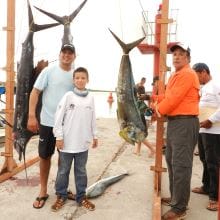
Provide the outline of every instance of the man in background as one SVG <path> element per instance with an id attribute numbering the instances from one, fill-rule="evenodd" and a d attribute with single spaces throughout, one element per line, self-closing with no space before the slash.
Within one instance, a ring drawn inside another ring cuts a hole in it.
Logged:
<path id="1" fill-rule="evenodd" d="M 220 86 L 218 82 L 213 81 L 210 72 L 209 67 L 204 63 L 196 63 L 193 67 L 197 74 L 201 85 L 200 96 L 200 117 L 199 115 L 200 123 L 200 127 L 198 143 L 199 156 L 201 161 L 203 165 L 202 186 L 193 188 L 191 192 L 208 195 L 209 201 L 206 208 L 211 211 L 218 211 L 218 195 L 219 173 L 220 144 Z"/>

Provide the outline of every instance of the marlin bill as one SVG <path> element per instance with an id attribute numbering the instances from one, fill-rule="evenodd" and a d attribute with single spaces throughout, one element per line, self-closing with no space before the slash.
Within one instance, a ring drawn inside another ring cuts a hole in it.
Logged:
<path id="1" fill-rule="evenodd" d="M 137 99 L 135 93 L 135 84 L 132 71 L 132 67 L 129 55 L 129 52 L 141 42 L 146 37 L 144 37 L 133 42 L 128 44 L 126 44 L 122 41 L 110 30 L 111 33 L 114 37 L 121 47 L 123 51 L 123 55 L 122 56 L 119 70 L 117 88 L 116 92 L 117 96 L 117 115 L 118 121 L 120 125 L 120 130 L 119 135 L 126 141 L 134 145 L 136 141 L 137 142 L 142 142 L 147 136 L 146 123 L 143 122 L 137 103 Z"/>

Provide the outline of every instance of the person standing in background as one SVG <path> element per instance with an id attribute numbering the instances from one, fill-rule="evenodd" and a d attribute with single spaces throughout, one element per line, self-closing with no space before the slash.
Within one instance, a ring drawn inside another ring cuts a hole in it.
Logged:
<path id="1" fill-rule="evenodd" d="M 191 192 L 208 195 L 209 199 L 208 204 L 206 208 L 211 211 L 218 211 L 218 196 L 219 174 L 220 145 L 220 87 L 219 82 L 216 82 L 212 79 L 209 68 L 205 63 L 196 63 L 193 67 L 197 74 L 201 85 L 200 95 L 200 117 L 199 115 L 200 123 L 200 127 L 198 143 L 199 156 L 201 161 L 203 165 L 202 186 L 193 188 Z"/>
<path id="2" fill-rule="evenodd" d="M 144 77 L 142 77 L 139 83 L 136 84 L 137 94 L 140 95 L 145 94 L 145 86 L 144 85 L 146 81 L 146 78 Z"/>
<path id="3" fill-rule="evenodd" d="M 139 83 L 136 84 L 135 89 L 136 87 L 136 92 L 138 107 L 139 108 L 142 120 L 146 128 L 147 131 L 148 127 L 148 124 L 145 118 L 145 116 L 146 110 L 148 106 L 146 104 L 144 100 L 150 100 L 150 96 L 146 94 L 145 90 L 145 86 L 144 85 L 146 82 L 146 78 L 144 77 L 142 77 Z M 154 156 L 155 152 L 154 148 L 155 146 L 146 139 L 144 141 L 136 143 L 135 144 L 134 154 L 140 156 L 141 146 L 142 142 L 150 151 L 150 152 L 148 155 L 148 157 L 152 158 Z"/>
<path id="4" fill-rule="evenodd" d="M 199 80 L 194 70 L 190 66 L 190 51 L 189 47 L 181 43 L 177 43 L 170 48 L 172 53 L 173 65 L 175 70 L 170 77 L 166 87 L 164 98 L 158 103 L 155 103 L 155 109 L 157 116 L 166 115 L 167 117 L 167 145 L 165 154 L 169 177 L 169 183 L 170 197 L 161 199 L 162 204 L 166 203 L 170 205 L 171 209 L 166 212 L 162 217 L 163 220 L 174 220 L 185 217 L 190 195 L 190 188 L 192 172 L 193 158 L 193 153 L 198 139 L 199 127 L 199 122 L 198 118 L 199 110 Z"/>
<path id="5" fill-rule="evenodd" d="M 141 100 L 150 100 L 150 96 L 146 94 L 145 88 L 144 84 L 146 83 L 146 78 L 144 77 L 142 77 L 139 83 L 136 84 L 135 87 L 137 95 L 137 98 Z"/>

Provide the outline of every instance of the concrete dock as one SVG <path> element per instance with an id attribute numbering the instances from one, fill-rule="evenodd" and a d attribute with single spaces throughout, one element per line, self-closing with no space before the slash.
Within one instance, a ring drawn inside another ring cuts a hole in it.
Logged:
<path id="1" fill-rule="evenodd" d="M 32 206 L 33 202 L 38 195 L 39 189 L 39 166 L 38 162 L 27 169 L 28 177 L 28 185 L 25 178 L 25 172 L 23 171 L 16 175 L 12 178 L 0 184 L 0 219 L 9 220 L 36 220 L 40 219 L 45 220 L 71 219 L 88 220 L 152 220 L 153 189 L 154 173 L 150 170 L 150 166 L 154 165 L 154 158 L 148 158 L 148 149 L 142 145 L 141 156 L 133 155 L 133 146 L 126 143 L 119 137 L 118 133 L 119 127 L 116 119 L 109 119 L 99 118 L 97 121 L 99 136 L 99 145 L 97 149 L 90 149 L 87 167 L 88 175 L 88 185 L 92 184 L 101 178 L 119 174 L 126 171 L 130 174 L 123 179 L 107 188 L 104 194 L 92 200 L 96 206 L 96 211 L 88 211 L 83 208 L 79 208 L 74 201 L 68 200 L 62 209 L 54 213 L 49 209 L 56 199 L 54 187 L 57 169 L 57 153 L 53 156 L 52 167 L 49 180 L 48 189 L 49 197 L 45 205 L 42 209 L 34 209 Z M 187 220 L 217 220 L 217 212 L 210 212 L 205 208 L 208 201 L 208 196 L 191 193 L 191 197 L 187 214 Z M 201 177 L 202 167 L 198 156 L 195 156 L 194 161 L 192 183 L 192 187 L 201 186 Z M 27 150 L 27 160 L 37 154 L 37 150 L 38 138 L 33 138 L 28 145 Z M 168 196 L 168 180 L 167 173 L 162 173 L 162 196 Z M 149 141 L 155 142 L 155 130 L 153 126 L 149 128 Z M 70 189 L 75 192 L 73 173 L 72 171 L 70 179 Z M 4 157 L 0 157 L 0 167 L 4 161 Z M 163 213 L 170 207 L 162 206 Z M 17 152 L 13 154 L 17 159 Z M 164 160 L 162 165 L 166 167 Z M 1 147 L 0 151 L 4 151 Z"/>

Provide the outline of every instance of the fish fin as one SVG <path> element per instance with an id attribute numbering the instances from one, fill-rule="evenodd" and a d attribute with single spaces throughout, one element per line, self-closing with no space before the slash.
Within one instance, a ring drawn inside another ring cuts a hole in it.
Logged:
<path id="1" fill-rule="evenodd" d="M 34 7 L 41 12 L 46 15 L 52 18 L 61 24 L 65 25 L 67 22 L 68 19 L 68 23 L 71 23 L 72 21 L 80 11 L 83 7 L 87 1 L 88 0 L 84 0 L 79 6 L 76 10 L 75 10 L 68 16 L 58 16 L 52 13 L 46 11 L 35 6 Z"/>
<path id="2" fill-rule="evenodd" d="M 55 23 L 49 24 L 39 25 L 34 23 L 33 13 L 32 12 L 29 0 L 27 1 L 28 5 L 28 12 L 29 26 L 29 30 L 35 32 L 46 29 L 52 27 L 60 25 L 60 23 Z"/>
<path id="3" fill-rule="evenodd" d="M 124 53 L 125 54 L 129 54 L 130 51 L 139 44 L 146 38 L 144 37 L 143 37 L 131 43 L 127 44 L 126 44 L 113 32 L 109 29 L 109 30 L 114 37 L 117 41 L 121 47 Z"/>
<path id="4" fill-rule="evenodd" d="M 86 3 L 87 1 L 88 0 L 84 0 L 74 12 L 69 16 L 70 22 L 73 20 L 83 7 Z"/>

